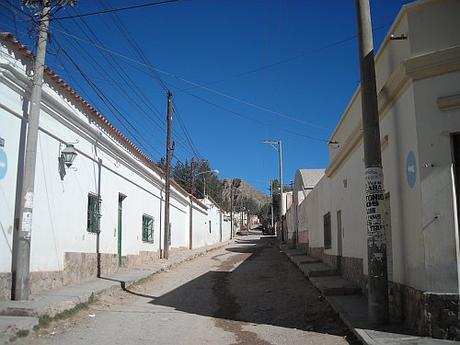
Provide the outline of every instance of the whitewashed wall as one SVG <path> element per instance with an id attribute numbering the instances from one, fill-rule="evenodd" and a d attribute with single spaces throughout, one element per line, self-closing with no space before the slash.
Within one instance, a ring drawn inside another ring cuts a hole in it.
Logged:
<path id="1" fill-rule="evenodd" d="M 101 253 L 117 254 L 118 232 L 118 197 L 120 193 L 126 196 L 123 202 L 122 241 L 122 256 L 137 255 L 142 251 L 158 252 L 163 245 L 161 238 L 164 214 L 163 180 L 158 174 L 141 162 L 123 146 L 94 124 L 89 122 L 87 117 L 60 93 L 61 89 L 52 83 L 44 85 L 38 144 L 31 255 L 31 271 L 62 271 L 66 252 L 96 253 L 96 235 L 87 231 L 87 211 L 88 193 L 98 194 L 98 160 L 102 159 L 101 174 L 101 222 L 100 247 Z M 0 272 L 10 273 L 18 161 L 18 156 L 21 151 L 20 143 L 25 131 L 20 129 L 23 118 L 23 96 L 27 102 L 25 72 L 26 66 L 12 56 L 2 43 L 0 47 L 0 137 L 5 140 L 4 151 L 8 161 L 6 175 L 0 179 Z M 171 248 L 189 247 L 190 199 L 188 195 L 173 188 L 171 200 Z M 194 248 L 219 242 L 219 218 L 215 205 L 211 211 L 195 204 L 194 219 Z M 61 181 L 57 164 L 60 150 L 66 142 L 75 144 L 78 154 L 71 169 L 67 170 L 65 178 Z M 142 242 L 142 218 L 144 214 L 154 217 L 154 242 Z M 209 235 L 207 224 L 211 220 L 214 230 Z"/>
<path id="2" fill-rule="evenodd" d="M 445 111 L 440 110 L 437 103 L 438 98 L 460 94 L 460 72 L 447 69 L 439 76 L 428 75 L 419 80 L 408 79 L 387 106 L 381 110 L 381 127 L 382 153 L 386 190 L 389 194 L 389 213 L 391 217 L 388 244 L 390 280 L 424 291 L 458 292 L 458 280 L 456 244 L 458 240 L 455 233 L 451 170 L 452 161 L 451 134 L 460 132 L 460 111 L 458 107 Z M 333 164 L 339 156 L 341 160 L 337 168 L 328 168 L 327 174 L 300 205 L 299 230 L 308 232 L 310 247 L 324 247 L 324 230 L 323 217 L 327 212 L 331 213 L 332 249 L 324 250 L 326 254 L 337 255 L 337 211 L 341 209 L 342 221 L 342 256 L 363 259 L 364 273 L 367 274 L 367 253 L 364 199 L 364 170 L 362 138 L 350 152 L 340 157 L 340 151 L 360 134 L 361 104 L 360 93 L 357 89 L 350 102 L 332 137 L 340 146 L 329 145 L 330 160 Z M 445 0 L 428 2 L 408 6 L 409 15 L 404 12 L 396 21 L 389 33 L 407 33 L 409 39 L 398 44 L 385 39 L 376 59 L 376 71 L 381 103 L 389 89 L 388 83 L 401 74 L 394 70 L 404 65 L 403 60 L 421 54 L 431 55 L 424 60 L 424 68 L 429 68 L 435 64 L 432 60 L 446 49 L 458 49 L 460 45 L 460 1 Z M 415 183 L 412 188 L 408 185 L 406 160 L 411 151 L 415 157 Z M 442 63 L 434 73 L 439 73 Z M 443 63 L 449 64 L 451 60 L 446 59 Z"/>

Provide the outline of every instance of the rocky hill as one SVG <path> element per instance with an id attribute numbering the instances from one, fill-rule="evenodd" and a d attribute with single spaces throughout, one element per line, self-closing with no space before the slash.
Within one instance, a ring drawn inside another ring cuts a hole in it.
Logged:
<path id="1" fill-rule="evenodd" d="M 234 194 L 234 204 L 237 205 L 245 198 L 252 199 L 259 208 L 264 204 L 269 202 L 269 197 L 254 188 L 243 180 L 235 178 L 236 179 L 226 179 L 222 180 L 223 188 L 222 195 L 223 193 L 223 199 L 229 202 L 230 198 L 231 188 L 233 182 Z"/>

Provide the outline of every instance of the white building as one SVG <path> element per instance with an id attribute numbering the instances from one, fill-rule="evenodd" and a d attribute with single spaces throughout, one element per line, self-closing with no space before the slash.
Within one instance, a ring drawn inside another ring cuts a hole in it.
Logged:
<path id="1" fill-rule="evenodd" d="M 146 265 L 158 259 L 163 243 L 162 239 L 164 210 L 164 181 L 162 171 L 147 157 L 50 69 L 46 69 L 42 98 L 37 153 L 37 161 L 33 219 L 31 237 L 30 279 L 32 292 L 61 286 L 95 276 L 97 267 L 97 253 L 99 249 L 103 274 L 114 272 L 120 267 L 132 267 Z M 0 299 L 10 299 L 14 227 L 23 169 L 21 162 L 24 158 L 26 124 L 31 82 L 30 73 L 33 58 L 30 52 L 9 34 L 0 34 L 0 225 L 1 229 L 0 250 Z M 193 198 L 173 181 L 171 194 L 170 221 L 171 251 L 194 247 L 209 245 L 229 239 L 230 233 L 227 226 L 222 224 L 222 211 L 208 200 L 200 201 Z M 58 158 L 69 143 L 73 143 L 78 154 L 70 170 L 58 165 Z M 100 240 L 100 247 L 95 247 L 98 235 Z"/>
<path id="2" fill-rule="evenodd" d="M 459 294 L 460 264 L 458 209 L 460 188 L 460 0 L 422 0 L 403 6 L 375 57 L 382 151 L 386 193 L 388 260 L 391 314 L 393 319 L 403 319 L 406 325 L 419 333 L 440 337 L 460 338 L 458 298 Z M 361 112 L 361 94 L 358 86 L 333 133 L 329 147 L 330 160 L 324 176 L 302 202 L 299 210 L 303 215 L 305 223 L 300 230 L 308 233 L 301 240 L 310 254 L 321 258 L 327 263 L 340 267 L 344 277 L 357 283 L 366 291 L 367 271 L 367 245 Z M 401 40 L 390 40 L 391 35 L 408 37 Z"/>
<path id="3" fill-rule="evenodd" d="M 308 242 L 308 232 L 305 226 L 305 219 L 304 215 L 305 213 L 301 206 L 303 201 L 324 175 L 325 169 L 297 169 L 294 179 L 293 192 L 293 205 L 289 211 L 291 213 L 290 218 L 291 225 L 288 228 L 288 240 L 294 245 L 298 244 L 296 243 L 304 244 Z"/>

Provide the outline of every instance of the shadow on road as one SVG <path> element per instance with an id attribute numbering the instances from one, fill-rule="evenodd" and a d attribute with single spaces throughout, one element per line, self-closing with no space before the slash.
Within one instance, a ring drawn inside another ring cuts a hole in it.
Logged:
<path id="1" fill-rule="evenodd" d="M 280 252 L 273 237 L 263 237 L 259 239 L 238 239 L 235 246 L 225 249 L 233 255 L 226 256 L 222 254 L 215 256 L 223 259 L 217 270 L 208 272 L 193 280 L 159 297 L 152 299 L 149 303 L 156 305 L 168 306 L 187 313 L 212 317 L 227 320 L 240 321 L 258 324 L 264 324 L 343 336 L 350 336 L 349 331 L 336 314 L 320 297 L 319 293 L 297 269 Z M 134 294 L 138 293 L 127 291 Z"/>

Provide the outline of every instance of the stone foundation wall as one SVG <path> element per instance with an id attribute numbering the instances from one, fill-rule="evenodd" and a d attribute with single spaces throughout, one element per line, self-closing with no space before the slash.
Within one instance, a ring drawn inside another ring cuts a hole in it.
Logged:
<path id="1" fill-rule="evenodd" d="M 308 231 L 306 230 L 299 230 L 298 234 L 298 238 L 299 244 L 308 245 L 309 240 L 308 235 Z"/>
<path id="2" fill-rule="evenodd" d="M 442 339 L 460 340 L 460 334 L 459 295 L 450 293 L 438 293 L 424 292 L 405 285 L 393 282 L 389 282 L 390 319 L 394 322 L 403 322 L 406 327 L 415 333 L 419 335 Z"/>
<path id="3" fill-rule="evenodd" d="M 155 251 L 156 252 L 148 251 L 141 251 L 140 250 L 139 255 L 128 255 L 125 259 L 124 266 L 130 268 L 135 268 L 148 265 L 149 264 L 157 261 L 160 260 L 160 256 L 159 252 Z"/>
<path id="4" fill-rule="evenodd" d="M 425 292 L 424 297 L 425 335 L 437 338 L 446 339 L 460 340 L 460 314 L 459 309 L 460 307 L 458 294 L 440 294 Z"/>
<path id="5" fill-rule="evenodd" d="M 340 269 L 341 275 L 346 279 L 358 285 L 363 291 L 366 290 L 367 280 L 363 272 L 363 259 L 359 258 L 349 257 L 341 257 L 340 262 L 341 260 Z"/>
<path id="6" fill-rule="evenodd" d="M 64 256 L 64 267 L 63 271 L 49 271 L 31 272 L 30 279 L 31 293 L 36 293 L 41 291 L 59 288 L 64 286 L 81 282 L 93 278 L 97 276 L 97 253 L 66 252 Z M 130 255 L 122 257 L 122 268 L 135 268 L 149 265 L 159 259 L 159 252 L 142 251 L 137 255 Z M 101 267 L 101 275 L 106 276 L 116 272 L 121 268 L 118 265 L 118 256 L 115 254 L 100 253 Z M 11 273 L 0 273 L 0 300 L 11 300 Z M 173 248 L 171 252 L 186 250 L 186 248 Z"/>
<path id="7" fill-rule="evenodd" d="M 10 300 L 11 298 L 11 273 L 0 273 L 0 301 L 3 300 Z"/>
<path id="8" fill-rule="evenodd" d="M 308 254 L 309 255 L 320 259 L 325 263 L 335 268 L 338 268 L 337 257 L 337 256 L 324 253 L 324 248 L 322 247 L 309 247 L 307 252 Z"/>

